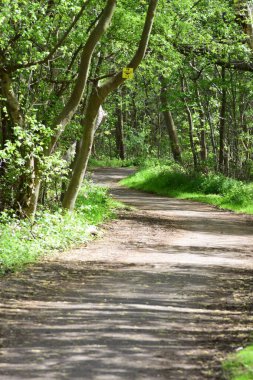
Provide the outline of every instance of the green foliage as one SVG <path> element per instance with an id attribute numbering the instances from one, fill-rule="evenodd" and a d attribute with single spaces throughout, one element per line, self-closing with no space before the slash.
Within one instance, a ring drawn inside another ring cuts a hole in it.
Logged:
<path id="1" fill-rule="evenodd" d="M 34 223 L 29 222 L 29 220 L 19 220 L 13 211 L 5 211 L 1 213 L 0 228 L 0 274 L 20 268 L 25 264 L 33 262 L 43 253 L 53 250 L 61 250 L 84 243 L 90 238 L 88 230 L 89 225 L 97 225 L 106 219 L 112 217 L 114 210 L 117 205 L 109 196 L 106 189 L 98 186 L 93 185 L 90 181 L 86 181 L 81 191 L 77 204 L 77 209 L 73 212 L 68 212 L 58 209 L 54 212 L 47 210 L 43 210 L 37 213 L 36 219 Z"/>
<path id="2" fill-rule="evenodd" d="M 205 175 L 197 173 L 190 173 L 178 165 L 164 166 L 162 165 L 144 169 L 122 181 L 122 184 L 136 189 L 153 192 L 158 194 L 186 199 L 191 199 L 212 204 L 224 208 L 246 213 L 253 214 L 253 183 L 249 184 L 220 175 L 214 174 Z"/>
<path id="3" fill-rule="evenodd" d="M 89 167 L 116 167 L 130 167 L 135 166 L 140 164 L 140 161 L 137 159 L 129 159 L 123 160 L 116 158 L 111 159 L 106 157 L 104 158 L 99 159 L 91 158 L 89 161 Z"/>
<path id="4" fill-rule="evenodd" d="M 33 175 L 33 167 L 32 163 L 36 162 L 40 178 L 48 186 L 52 186 L 57 182 L 59 183 L 66 178 L 69 172 L 68 164 L 61 156 L 61 152 L 58 151 L 54 154 L 50 156 L 44 154 L 44 148 L 52 133 L 51 129 L 45 126 L 36 120 L 35 116 L 31 117 L 27 116 L 26 121 L 26 128 L 22 128 L 18 126 L 13 127 L 13 139 L 7 141 L 4 148 L 0 152 L 0 159 L 4 166 L 4 177 L 0 178 L 0 189 L 2 196 L 3 207 L 15 207 L 15 201 L 18 197 L 22 187 L 29 186 L 29 182 Z"/>
<path id="5" fill-rule="evenodd" d="M 224 362 L 223 367 L 225 371 L 226 377 L 227 379 L 232 380 L 252 380 L 253 378 L 253 345 L 250 346 L 232 355 Z"/>
<path id="6" fill-rule="evenodd" d="M 172 113 L 177 130 L 185 166 L 192 167 L 192 154 L 189 136 L 189 127 L 185 107 L 185 101 L 190 109 L 193 121 L 193 137 L 199 168 L 217 168 L 219 149 L 219 134 L 221 91 L 225 87 L 227 92 L 226 133 L 225 139 L 229 165 L 226 174 L 240 178 L 252 177 L 252 103 L 253 99 L 252 73 L 227 69 L 226 78 L 223 84 L 220 66 L 221 62 L 249 62 L 253 59 L 242 28 L 237 19 L 233 2 L 220 0 L 201 1 L 189 0 L 160 0 L 157 11 L 147 57 L 135 73 L 134 80 L 125 82 L 121 92 L 116 93 L 106 100 L 104 107 L 108 114 L 107 120 L 96 132 L 96 156 L 102 158 L 106 155 L 112 158 L 119 155 L 115 141 L 115 126 L 117 122 L 117 107 L 121 105 L 124 122 L 124 142 L 127 161 L 140 164 L 148 157 L 162 159 L 171 157 L 170 143 L 162 114 L 164 110 L 160 103 L 161 78 L 164 79 L 168 108 Z M 40 176 L 52 199 L 58 198 L 55 194 L 68 175 L 70 163 L 62 159 L 71 144 L 80 139 L 80 124 L 85 106 L 85 96 L 72 120 L 66 128 L 59 142 L 56 154 L 49 158 L 45 157 L 49 140 L 54 128 L 53 122 L 70 96 L 79 68 L 81 49 L 87 40 L 89 33 L 105 5 L 105 1 L 90 2 L 81 17 L 58 47 L 58 43 L 65 34 L 84 2 L 79 0 L 74 3 L 68 0 L 55 3 L 42 1 L 30 2 L 26 0 L 3 0 L 1 4 L 0 27 L 1 68 L 9 73 L 13 92 L 18 101 L 24 121 L 23 126 L 14 126 L 5 97 L 1 93 L 0 100 L 1 116 L 0 140 L 1 146 L 0 163 L 3 168 L 0 180 L 0 188 L 3 207 L 15 207 L 25 177 L 25 189 L 29 188 L 33 173 L 27 162 L 30 158 L 38 160 Z M 133 1 L 119 0 L 110 28 L 99 44 L 93 56 L 86 93 L 90 92 L 94 78 L 105 77 L 125 66 L 132 56 L 140 37 L 148 1 Z M 206 139 L 208 159 L 202 163 L 200 155 L 200 134 L 204 130 Z M 39 62 L 52 53 L 49 61 Z M 182 91 L 182 79 L 185 83 L 185 91 Z"/>

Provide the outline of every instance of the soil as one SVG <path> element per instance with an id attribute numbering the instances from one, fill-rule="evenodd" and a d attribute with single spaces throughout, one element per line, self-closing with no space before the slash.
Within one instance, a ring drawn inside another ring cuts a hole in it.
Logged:
<path id="1" fill-rule="evenodd" d="M 253 275 L 252 247 L 253 243 L 253 217 L 218 210 L 211 206 L 195 202 L 167 198 L 123 188 L 118 185 L 118 180 L 132 172 L 128 169 L 104 169 L 95 170 L 94 178 L 96 182 L 110 186 L 113 196 L 135 208 L 121 211 L 118 218 L 103 226 L 103 236 L 85 246 L 66 252 L 57 253 L 17 274 L 8 275 L 1 280 L 0 329 L 0 379 L 56 379 L 133 380 L 152 379 L 191 380 L 224 379 L 220 362 L 227 353 L 239 349 L 248 342 L 253 331 L 252 301 Z"/>

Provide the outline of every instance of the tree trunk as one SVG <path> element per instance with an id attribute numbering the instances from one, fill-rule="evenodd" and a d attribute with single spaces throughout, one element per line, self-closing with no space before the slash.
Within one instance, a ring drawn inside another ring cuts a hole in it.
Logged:
<path id="1" fill-rule="evenodd" d="M 116 145 L 117 153 L 118 157 L 122 160 L 126 159 L 125 158 L 125 154 L 124 137 L 123 131 L 124 129 L 124 121 L 122 109 L 122 101 L 121 97 L 122 95 L 119 91 L 118 98 L 118 103 L 116 107 L 117 120 L 115 128 Z"/>
<path id="2" fill-rule="evenodd" d="M 171 149 L 173 157 L 176 162 L 182 163 L 181 150 L 178 138 L 177 131 L 172 115 L 171 111 L 168 108 L 166 93 L 167 91 L 166 86 L 165 88 L 164 78 L 161 78 L 161 89 L 160 98 L 162 106 L 162 111 L 167 131 L 169 136 Z"/>
<path id="3" fill-rule="evenodd" d="M 200 135 L 200 149 L 201 147 L 200 153 L 200 157 L 202 162 L 205 163 L 207 159 L 207 150 L 206 137 L 206 133 L 203 125 L 202 124 Z"/>
<path id="4" fill-rule="evenodd" d="M 27 217 L 33 220 L 37 209 L 38 200 L 40 191 L 41 181 L 39 174 L 38 163 L 37 159 L 32 156 L 26 163 L 27 171 L 20 179 L 18 199 L 17 200 L 17 205 L 19 209 L 20 213 L 22 217 Z"/>
<path id="5" fill-rule="evenodd" d="M 167 129 L 169 135 L 171 148 L 173 157 L 176 162 L 182 163 L 181 150 L 179 143 L 178 138 L 176 127 L 171 113 L 169 110 L 164 110 L 163 113 L 164 118 Z"/>
<path id="6" fill-rule="evenodd" d="M 198 160 L 196 151 L 195 147 L 194 138 L 194 127 L 191 110 L 190 109 L 188 105 L 186 103 L 186 111 L 188 120 L 189 128 L 189 137 L 191 149 L 193 159 L 194 169 L 195 171 L 198 170 Z"/>
<path id="7" fill-rule="evenodd" d="M 226 71 L 225 73 L 226 68 L 222 67 L 222 74 L 221 72 L 222 78 L 222 84 L 223 82 L 222 89 L 221 103 L 220 114 L 220 118 L 219 139 L 219 171 L 223 173 L 225 168 L 225 144 L 226 124 L 226 100 L 227 96 L 226 92 L 225 81 Z"/>
<path id="8" fill-rule="evenodd" d="M 195 148 L 194 135 L 194 125 L 191 110 L 187 102 L 186 97 L 184 97 L 184 103 L 188 121 L 189 127 L 189 138 L 192 155 L 193 158 L 194 170 L 198 170 L 198 160 L 197 153 Z M 181 79 L 181 83 L 182 91 L 185 95 L 186 94 L 186 90 L 185 79 L 183 76 Z"/>
<path id="9" fill-rule="evenodd" d="M 74 209 L 75 204 L 78 193 L 83 181 L 92 147 L 95 132 L 96 128 L 96 120 L 100 105 L 101 105 L 101 100 L 97 93 L 96 87 L 91 94 L 89 100 L 86 111 L 85 116 L 82 122 L 84 128 L 81 142 L 81 146 L 77 156 L 75 164 L 71 178 L 65 194 L 63 200 L 63 207 L 70 210 Z"/>
<path id="10" fill-rule="evenodd" d="M 82 139 L 82 144 L 72 176 L 63 201 L 63 207 L 70 210 L 73 210 L 75 205 L 76 199 L 84 178 L 93 142 L 95 130 L 96 130 L 96 122 L 99 109 L 102 104 L 109 94 L 119 87 L 125 80 L 122 76 L 122 71 L 119 71 L 114 77 L 110 78 L 103 84 L 97 87 L 94 87 L 89 98 L 87 107 L 82 124 L 84 128 Z M 152 28 L 155 12 L 159 0 L 150 0 L 149 7 L 147 12 L 146 19 L 138 48 L 133 58 L 127 67 L 130 67 L 136 69 L 145 55 Z"/>
<path id="11" fill-rule="evenodd" d="M 206 139 L 205 120 L 205 113 L 202 105 L 199 91 L 197 82 L 195 79 L 195 82 L 196 96 L 199 109 L 198 112 L 199 113 L 200 127 L 199 139 L 200 143 L 200 158 L 204 166 L 207 159 L 207 148 Z"/>
<path id="12" fill-rule="evenodd" d="M 217 148 L 215 138 L 214 128 L 212 120 L 211 112 L 209 106 L 209 104 L 208 103 L 206 109 L 207 121 L 209 125 L 210 131 L 210 136 L 212 148 L 214 154 L 216 158 L 216 164 L 217 162 Z"/>

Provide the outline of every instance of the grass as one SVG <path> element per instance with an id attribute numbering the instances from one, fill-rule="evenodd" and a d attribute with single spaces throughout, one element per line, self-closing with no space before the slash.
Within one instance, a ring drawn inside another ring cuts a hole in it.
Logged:
<path id="1" fill-rule="evenodd" d="M 122 160 L 118 158 L 113 158 L 103 157 L 99 159 L 91 158 L 89 161 L 89 168 L 102 167 L 110 167 L 114 168 L 121 167 L 136 167 L 145 168 L 149 167 L 163 164 L 164 165 L 171 165 L 172 163 L 173 162 L 167 159 L 149 158 L 142 157 Z"/>
<path id="2" fill-rule="evenodd" d="M 123 160 L 116 158 L 111 159 L 107 158 L 103 158 L 99 159 L 91 158 L 89 161 L 89 168 L 102 167 L 110 167 L 114 168 L 123 167 L 130 167 L 134 166 L 139 165 L 139 161 L 138 160 L 130 159 Z"/>
<path id="3" fill-rule="evenodd" d="M 232 355 L 224 362 L 223 366 L 227 379 L 234 380 L 252 380 L 253 378 L 253 345 L 250 346 Z"/>
<path id="4" fill-rule="evenodd" d="M 0 213 L 0 275 L 20 269 L 26 264 L 36 261 L 39 256 L 51 250 L 63 250 L 72 246 L 76 246 L 85 242 L 90 238 L 88 230 L 90 225 L 97 225 L 114 215 L 115 208 L 120 207 L 118 203 L 112 200 L 109 196 L 106 189 L 92 184 L 88 180 L 83 187 L 81 193 L 78 198 L 75 212 L 67 212 L 60 209 L 54 212 L 45 210 L 38 212 L 35 223 L 31 224 L 26 220 L 20 220 L 15 215 L 5 212 Z"/>
<path id="5" fill-rule="evenodd" d="M 211 204 L 221 208 L 249 214 L 253 214 L 253 183 L 248 184 L 234 179 L 228 178 L 222 175 L 212 174 L 205 175 L 188 173 L 182 168 L 177 165 L 165 166 L 167 165 L 161 165 L 142 169 L 135 174 L 121 181 L 122 184 L 132 188 L 155 193 L 161 195 L 183 199 L 189 199 Z"/>

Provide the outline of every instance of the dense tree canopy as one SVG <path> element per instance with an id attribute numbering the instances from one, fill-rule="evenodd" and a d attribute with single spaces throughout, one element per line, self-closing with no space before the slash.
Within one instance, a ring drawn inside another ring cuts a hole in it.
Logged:
<path id="1" fill-rule="evenodd" d="M 129 1 L 123 0 L 49 1 L 2 0 L 0 19 L 1 29 L 0 52 L 1 97 L 0 124 L 0 172 L 1 208 L 15 208 L 24 216 L 34 214 L 38 203 L 44 204 L 52 200 L 63 203 L 66 208 L 73 208 L 87 165 L 91 150 L 94 157 L 104 156 L 137 159 L 144 157 L 171 158 L 198 171 L 219 171 L 229 176 L 248 178 L 252 177 L 252 107 L 253 103 L 252 24 L 252 3 L 248 1 L 214 0 L 149 0 Z M 134 68 L 134 79 L 122 79 L 122 71 L 124 67 Z"/>

